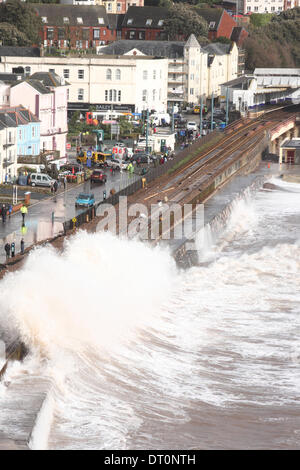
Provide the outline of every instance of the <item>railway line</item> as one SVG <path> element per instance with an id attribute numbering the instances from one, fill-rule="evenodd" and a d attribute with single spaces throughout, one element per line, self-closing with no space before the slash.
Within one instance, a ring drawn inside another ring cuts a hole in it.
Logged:
<path id="1" fill-rule="evenodd" d="M 263 115 L 253 120 L 240 120 L 233 123 L 225 130 L 225 137 L 215 145 L 206 151 L 201 153 L 184 165 L 167 175 L 162 176 L 158 181 L 151 184 L 152 190 L 152 197 L 150 187 L 144 193 L 143 202 L 150 204 L 158 201 L 157 199 L 163 200 L 166 195 L 169 201 L 183 203 L 194 189 L 199 189 L 199 184 L 202 185 L 215 177 L 218 170 L 230 163 L 230 161 L 235 160 L 244 152 L 251 151 L 264 136 L 266 132 L 276 125 L 286 119 L 293 119 L 298 114 L 295 111 L 295 106 L 291 106 L 292 112 L 288 112 L 286 107 L 282 107 L 269 111 Z M 182 193 L 183 197 L 179 198 Z"/>

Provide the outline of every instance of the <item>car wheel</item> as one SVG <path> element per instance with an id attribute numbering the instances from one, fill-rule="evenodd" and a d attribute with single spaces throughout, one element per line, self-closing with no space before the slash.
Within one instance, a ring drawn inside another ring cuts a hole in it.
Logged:
<path id="1" fill-rule="evenodd" d="M 36 186 L 35 185 L 35 183 L 31 183 L 32 187 Z"/>

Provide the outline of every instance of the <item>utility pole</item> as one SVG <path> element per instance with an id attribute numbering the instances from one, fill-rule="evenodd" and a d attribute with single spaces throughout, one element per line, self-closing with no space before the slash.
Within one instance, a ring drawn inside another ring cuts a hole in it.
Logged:
<path id="1" fill-rule="evenodd" d="M 226 91 L 226 126 L 228 125 L 229 117 L 229 89 L 227 86 Z"/>
<path id="2" fill-rule="evenodd" d="M 171 130 L 173 134 L 174 132 L 174 102 L 172 105 L 172 125 Z"/>
<path id="3" fill-rule="evenodd" d="M 148 125 L 149 119 L 149 110 L 147 107 L 146 120 L 146 153 L 148 153 L 148 141 L 149 129 Z"/>
<path id="4" fill-rule="evenodd" d="M 200 138 L 202 138 L 203 122 L 203 97 L 201 94 L 200 105 Z"/>
<path id="5" fill-rule="evenodd" d="M 213 121 L 214 105 L 214 95 L 212 92 L 211 99 L 211 131 L 213 131 Z"/>

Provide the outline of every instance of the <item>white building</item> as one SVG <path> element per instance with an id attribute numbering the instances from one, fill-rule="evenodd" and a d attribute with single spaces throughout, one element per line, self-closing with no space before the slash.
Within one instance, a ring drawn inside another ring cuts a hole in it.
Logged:
<path id="1" fill-rule="evenodd" d="M 251 13 L 279 13 L 283 11 L 288 9 L 295 8 L 299 4 L 298 0 L 238 0 L 238 8 L 239 12 L 244 14 Z"/>
<path id="2" fill-rule="evenodd" d="M 149 56 L 164 57 L 168 59 L 168 100 L 169 106 L 185 101 L 195 104 L 199 103 L 201 96 L 205 99 L 210 98 L 213 92 L 215 98 L 220 96 L 220 85 L 226 80 L 232 80 L 238 76 L 238 49 L 235 43 L 229 44 L 214 43 L 201 47 L 193 33 L 186 43 L 179 41 L 154 41 L 132 40 L 123 40 L 117 41 L 107 46 L 98 47 L 98 54 L 117 54 L 120 56 Z"/>
<path id="3" fill-rule="evenodd" d="M 4 112 L 0 114 L 0 184 L 6 181 L 10 181 L 17 176 L 17 126 L 15 122 Z"/>
<path id="4" fill-rule="evenodd" d="M 124 109 L 134 112 L 140 112 L 144 109 L 154 109 L 160 112 L 167 111 L 167 89 L 168 63 L 167 59 L 139 56 L 93 56 L 89 58 L 77 57 L 68 58 L 62 57 L 1 57 L 0 72 L 10 72 L 19 67 L 30 67 L 31 74 L 38 72 L 52 72 L 65 79 L 69 84 L 68 109 L 88 111 L 91 105 L 99 111 L 109 109 L 120 110 Z"/>

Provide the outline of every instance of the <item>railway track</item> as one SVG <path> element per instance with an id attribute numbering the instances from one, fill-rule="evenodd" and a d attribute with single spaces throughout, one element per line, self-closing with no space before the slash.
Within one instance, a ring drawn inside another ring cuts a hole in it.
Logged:
<path id="1" fill-rule="evenodd" d="M 152 197 L 148 193 L 144 200 L 153 204 L 152 198 L 156 197 L 160 194 L 167 195 L 169 200 L 176 200 L 181 192 L 186 191 L 202 179 L 201 183 L 204 183 L 203 176 L 207 176 L 206 180 L 210 180 L 214 170 L 233 155 L 237 159 L 237 152 L 240 156 L 242 152 L 251 150 L 265 134 L 264 133 L 285 119 L 294 119 L 297 113 L 288 113 L 285 106 L 267 112 L 268 116 L 263 115 L 254 120 L 238 121 L 232 124 L 230 128 L 227 128 L 226 137 L 205 152 L 198 155 L 182 167 L 172 172 L 172 174 L 162 178 Z M 168 192 L 172 189 L 172 193 Z M 291 108 L 296 108 L 292 105 Z"/>

